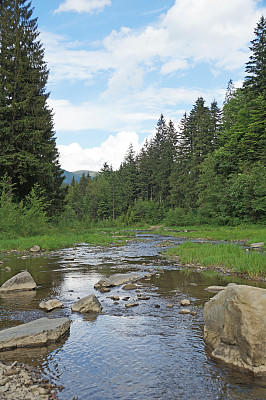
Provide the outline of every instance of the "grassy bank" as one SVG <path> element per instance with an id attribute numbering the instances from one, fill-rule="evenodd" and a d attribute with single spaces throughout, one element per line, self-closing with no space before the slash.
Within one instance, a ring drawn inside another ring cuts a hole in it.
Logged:
<path id="1" fill-rule="evenodd" d="M 181 226 L 173 227 L 169 230 L 165 230 L 166 228 L 157 229 L 153 232 L 158 233 L 165 235 L 169 235 L 177 237 L 199 238 L 211 240 L 241 241 L 246 241 L 247 243 L 260 242 L 265 242 L 266 246 L 266 227 L 259 225 L 247 225 L 231 227 L 227 226 L 217 226 L 204 225 L 200 226 Z"/>
<path id="2" fill-rule="evenodd" d="M 236 273 L 247 274 L 252 278 L 266 277 L 266 254 L 261 254 L 256 251 L 247 252 L 237 245 L 233 243 L 222 244 L 200 243 L 194 243 L 188 242 L 176 247 L 168 250 L 165 254 L 170 257 L 174 256 L 178 256 L 182 264 L 194 264 L 198 263 L 203 266 L 218 268 Z"/>
<path id="3" fill-rule="evenodd" d="M 127 239 L 129 238 L 129 234 L 123 230 L 112 229 L 108 228 L 103 230 L 102 228 L 95 228 L 88 231 L 69 230 L 67 231 L 61 232 L 53 230 L 47 234 L 34 236 L 3 239 L 0 240 L 0 251 L 4 252 L 12 250 L 25 251 L 29 250 L 33 245 L 39 245 L 42 250 L 48 251 L 73 246 L 78 243 L 87 243 L 93 245 L 113 245 L 111 244 L 121 245 L 125 244 Z"/>

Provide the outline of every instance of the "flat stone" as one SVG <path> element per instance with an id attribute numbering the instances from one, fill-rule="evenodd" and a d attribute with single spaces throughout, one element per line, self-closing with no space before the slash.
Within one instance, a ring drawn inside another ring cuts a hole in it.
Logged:
<path id="1" fill-rule="evenodd" d="M 115 274 L 109 278 L 103 279 L 100 280 L 94 287 L 99 285 L 103 287 L 109 287 L 118 286 L 137 280 L 141 278 L 141 275 L 127 274 Z"/>
<path id="2" fill-rule="evenodd" d="M 84 313 L 88 313 L 92 312 L 96 313 L 100 313 L 102 309 L 102 307 L 99 301 L 95 295 L 93 294 L 90 295 L 86 297 L 79 300 L 75 303 L 74 303 L 72 307 L 72 311 L 77 312 Z"/>
<path id="3" fill-rule="evenodd" d="M 52 319 L 46 318 L 42 318 L 14 327 L 6 329 L 0 331 L 0 351 L 16 349 L 16 348 L 44 346 L 57 341 L 64 335 L 67 333 L 70 327 L 70 320 L 65 317 L 63 318 L 56 318 Z"/>
<path id="4" fill-rule="evenodd" d="M 260 248 L 264 246 L 264 242 L 257 242 L 259 243 L 254 243 L 250 244 L 250 247 L 253 248 Z"/>
<path id="5" fill-rule="evenodd" d="M 0 292 L 23 291 L 34 290 L 37 286 L 34 280 L 31 275 L 28 271 L 23 271 L 18 274 L 17 274 L 5 282 L 0 288 Z"/>
<path id="6" fill-rule="evenodd" d="M 205 289 L 205 290 L 217 293 L 221 291 L 226 289 L 226 286 L 210 286 Z"/>
<path id="7" fill-rule="evenodd" d="M 139 303 L 126 303 L 125 306 L 127 308 L 129 308 L 139 306 Z"/>
<path id="8" fill-rule="evenodd" d="M 137 289 L 137 286 L 136 285 L 132 283 L 129 283 L 125 285 L 121 288 L 124 290 L 132 290 Z"/>
<path id="9" fill-rule="evenodd" d="M 52 299 L 45 302 L 41 302 L 39 305 L 39 307 L 45 311 L 49 312 L 50 311 L 56 308 L 59 308 L 63 307 L 63 303 L 60 301 L 56 299 Z"/>
<path id="10" fill-rule="evenodd" d="M 183 309 L 179 311 L 179 314 L 190 314 L 191 311 L 188 309 Z"/>

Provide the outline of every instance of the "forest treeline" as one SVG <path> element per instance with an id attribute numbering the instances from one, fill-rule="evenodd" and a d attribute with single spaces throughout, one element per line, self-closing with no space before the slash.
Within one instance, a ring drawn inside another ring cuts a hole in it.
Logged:
<path id="1" fill-rule="evenodd" d="M 157 124 L 155 136 L 136 154 L 131 145 L 119 169 L 115 170 L 106 162 L 95 178 L 83 175 L 79 182 L 72 181 L 70 185 L 63 185 L 63 174 L 58 159 L 52 113 L 47 104 L 49 95 L 46 91 L 48 71 L 44 58 L 44 50 L 38 38 L 37 19 L 32 17 L 31 3 L 26 0 L 2 0 L 0 4 L 0 175 L 2 180 L 0 186 L 0 226 L 2 234 L 12 229 L 23 235 L 43 231 L 49 222 L 62 226 L 80 224 L 88 226 L 95 221 L 119 221 L 129 224 L 142 221 L 152 223 L 164 222 L 169 225 L 212 223 L 219 224 L 238 224 L 244 222 L 265 223 L 266 199 L 266 125 L 266 23 L 263 15 L 255 29 L 255 37 L 251 44 L 251 55 L 246 65 L 246 77 L 242 88 L 236 90 L 231 80 L 228 85 L 224 103 L 221 110 L 215 100 L 208 106 L 201 96 L 197 99 L 191 111 L 185 114 L 177 127 L 161 115 Z"/>
<path id="2" fill-rule="evenodd" d="M 242 88 L 235 89 L 233 82 L 229 81 L 222 110 L 215 100 L 208 107 L 201 96 L 197 99 L 191 111 L 184 114 L 177 129 L 171 121 L 167 124 L 162 114 L 159 119 L 154 138 L 146 142 L 137 155 L 131 145 L 118 171 L 113 171 L 112 166 L 105 164 L 95 179 L 84 175 L 78 183 L 73 180 L 67 191 L 67 214 L 82 220 L 115 219 L 119 217 L 126 223 L 134 223 L 142 220 L 154 223 L 164 220 L 169 225 L 208 223 L 225 224 L 238 224 L 244 222 L 265 222 L 266 208 L 266 41 L 266 20 L 262 16 L 255 30 L 255 38 L 251 43 L 251 55 L 246 67 L 246 77 Z"/>

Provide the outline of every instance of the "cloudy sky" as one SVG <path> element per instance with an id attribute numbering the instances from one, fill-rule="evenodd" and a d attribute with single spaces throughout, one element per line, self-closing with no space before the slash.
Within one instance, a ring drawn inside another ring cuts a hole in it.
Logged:
<path id="1" fill-rule="evenodd" d="M 62 168 L 71 171 L 83 169 L 98 171 L 105 161 L 118 168 L 130 144 L 138 151 L 145 138 L 153 136 L 157 121 L 161 113 L 176 124 L 185 111 L 189 112 L 198 97 L 203 96 L 208 106 L 214 98 L 221 106 L 229 79 L 233 80 L 236 86 L 240 85 L 245 75 L 245 65 L 249 56 L 249 45 L 254 36 L 254 29 L 262 14 L 266 15 L 266 0 L 31 0 L 38 20 L 39 29 L 50 73 L 47 89 L 50 93 L 49 105 L 53 108 L 57 142 Z"/>

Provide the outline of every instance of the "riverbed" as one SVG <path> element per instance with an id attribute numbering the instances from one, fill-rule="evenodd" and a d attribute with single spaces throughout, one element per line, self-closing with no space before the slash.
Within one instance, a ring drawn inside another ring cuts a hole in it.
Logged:
<path id="1" fill-rule="evenodd" d="M 215 271 L 181 266 L 162 257 L 162 252 L 171 246 L 182 243 L 185 239 L 138 233 L 137 240 L 130 240 L 125 246 L 95 247 L 85 243 L 78 244 L 74 247 L 40 255 L 16 254 L 11 253 L 0 256 L 3 264 L 0 268 L 10 267 L 11 271 L 0 270 L 0 285 L 16 273 L 26 269 L 31 273 L 38 286 L 36 291 L 27 294 L 5 295 L 0 296 L 0 330 L 48 315 L 37 306 L 42 301 L 55 297 L 63 301 L 64 307 L 48 313 L 49 318 L 67 316 L 71 319 L 70 334 L 59 343 L 42 349 L 25 349 L 0 354 L 0 361 L 15 361 L 24 362 L 40 369 L 42 375 L 64 389 L 57 394 L 60 400 L 71 400 L 75 398 L 82 400 L 147 400 L 156 399 L 169 400 L 218 399 L 257 400 L 266 398 L 266 382 L 235 371 L 212 360 L 203 341 L 203 306 L 213 294 L 205 289 L 212 285 L 226 285 L 230 282 L 266 287 L 263 283 L 254 282 L 227 275 L 220 274 Z M 150 278 L 144 278 L 137 282 L 138 292 L 130 290 L 126 291 L 119 287 L 112 288 L 110 293 L 100 293 L 94 289 L 94 284 L 101 279 L 117 273 L 130 273 L 128 272 L 153 273 Z M 102 313 L 98 315 L 71 313 L 71 306 L 76 300 L 92 293 L 96 294 L 103 307 Z M 197 315 L 179 315 L 181 308 L 180 301 L 187 298 L 191 303 L 190 309 Z M 125 308 L 127 296 L 129 302 L 138 302 L 139 306 L 132 308 Z M 137 293 L 141 293 L 150 299 L 138 301 Z M 119 296 L 119 301 L 114 301 L 109 296 Z"/>

